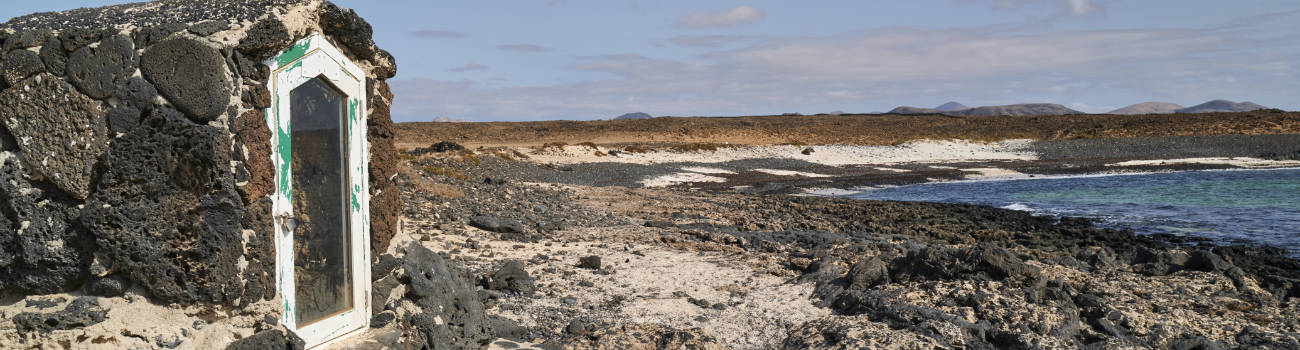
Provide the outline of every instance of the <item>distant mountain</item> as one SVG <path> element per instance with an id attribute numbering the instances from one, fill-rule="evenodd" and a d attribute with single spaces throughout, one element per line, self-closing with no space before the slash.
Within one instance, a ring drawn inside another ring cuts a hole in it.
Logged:
<path id="1" fill-rule="evenodd" d="M 965 116 L 1023 116 L 1046 115 L 1084 114 L 1085 113 L 1071 109 L 1059 104 L 1043 103 L 1032 103 L 1030 104 L 1021 104 L 994 106 L 987 106 L 971 108 L 955 111 L 944 112 L 947 114 L 957 114 Z"/>
<path id="2" fill-rule="evenodd" d="M 1141 114 L 1165 114 L 1174 113 L 1178 110 L 1186 108 L 1185 107 L 1177 104 L 1164 102 L 1143 102 L 1114 110 L 1106 113 L 1109 114 L 1130 115 Z"/>
<path id="3" fill-rule="evenodd" d="M 992 106 L 986 106 L 945 111 L 929 108 L 921 108 L 905 106 L 899 107 L 888 112 L 894 114 L 941 114 L 957 116 L 1016 116 L 1049 115 L 1085 114 L 1058 104 L 1040 103 L 1033 104 L 1023 104 Z"/>
<path id="4" fill-rule="evenodd" d="M 1194 106 L 1176 110 L 1176 113 L 1197 113 L 1220 112 L 1242 112 L 1251 111 L 1268 108 L 1251 102 L 1245 101 L 1239 103 L 1226 100 L 1213 100 Z"/>
<path id="5" fill-rule="evenodd" d="M 624 114 L 615 118 L 616 119 L 650 119 L 654 117 L 646 113 L 640 112 L 630 113 Z"/>
<path id="6" fill-rule="evenodd" d="M 936 110 L 941 111 L 950 111 L 963 109 L 967 109 L 968 107 L 960 103 L 953 101 L 951 101 L 935 107 Z"/>
<path id="7" fill-rule="evenodd" d="M 925 108 L 906 106 L 901 106 L 891 110 L 887 113 L 894 114 L 938 114 L 942 112 L 938 110 L 931 108 Z"/>

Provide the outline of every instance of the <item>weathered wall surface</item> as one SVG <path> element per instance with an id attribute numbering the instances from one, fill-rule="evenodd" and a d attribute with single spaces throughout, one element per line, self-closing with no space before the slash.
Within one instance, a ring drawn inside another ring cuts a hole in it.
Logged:
<path id="1" fill-rule="evenodd" d="M 275 297 L 273 236 L 268 196 L 274 189 L 269 132 L 263 111 L 272 99 L 266 85 L 270 73 L 262 61 L 312 32 L 321 32 L 368 73 L 372 238 L 373 256 L 382 255 L 392 237 L 401 206 L 392 178 L 397 164 L 389 108 L 393 96 L 384 81 L 397 73 L 392 56 L 374 46 L 369 25 L 352 11 L 319 1 L 265 0 L 219 2 L 172 0 L 24 16 L 0 25 L 0 292 L 34 294 L 74 290 L 101 279 L 126 277 L 163 303 L 243 305 Z"/>

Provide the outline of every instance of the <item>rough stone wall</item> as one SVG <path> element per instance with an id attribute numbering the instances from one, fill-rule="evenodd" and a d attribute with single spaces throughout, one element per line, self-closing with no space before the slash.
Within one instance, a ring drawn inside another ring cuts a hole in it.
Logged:
<path id="1" fill-rule="evenodd" d="M 393 57 L 373 44 L 370 25 L 351 11 L 326 2 L 295 0 L 200 1 L 166 0 L 23 16 L 0 26 L 0 293 L 35 294 L 74 290 L 97 279 L 126 277 L 164 303 L 242 305 L 275 297 L 273 232 L 268 195 L 274 191 L 270 138 L 263 110 L 270 106 L 269 69 L 260 62 L 313 32 L 321 32 L 368 73 L 370 108 L 372 246 L 377 257 L 387 249 L 401 205 L 392 179 L 397 164 L 389 108 L 392 98 L 385 81 L 396 73 Z"/>

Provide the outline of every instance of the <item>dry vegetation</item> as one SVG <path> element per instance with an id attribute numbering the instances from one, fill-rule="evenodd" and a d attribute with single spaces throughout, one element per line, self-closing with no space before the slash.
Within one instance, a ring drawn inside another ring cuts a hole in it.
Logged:
<path id="1" fill-rule="evenodd" d="M 1300 133 L 1300 112 L 1258 111 L 1235 113 L 1120 115 L 1094 115 L 959 117 L 936 115 L 851 115 L 712 117 L 667 117 L 639 120 L 450 123 L 421 122 L 397 124 L 397 147 L 409 149 L 444 139 L 470 146 L 522 146 L 550 148 L 573 144 L 624 147 L 624 151 L 633 152 L 646 146 L 668 146 L 688 144 L 851 144 L 886 145 L 921 139 L 962 139 L 982 141 L 1022 138 L 1047 140 L 1058 139 L 1241 134 L 1271 134 Z"/>

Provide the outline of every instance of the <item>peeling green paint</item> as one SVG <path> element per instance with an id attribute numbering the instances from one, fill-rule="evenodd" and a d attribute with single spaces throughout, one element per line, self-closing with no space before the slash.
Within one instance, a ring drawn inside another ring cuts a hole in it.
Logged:
<path id="1" fill-rule="evenodd" d="M 309 37 L 296 43 L 280 55 L 276 57 L 277 66 L 283 66 L 290 62 L 302 57 L 306 53 L 311 41 L 311 37 Z"/>
<path id="2" fill-rule="evenodd" d="M 281 162 L 280 161 L 278 172 L 280 179 L 279 187 L 281 194 L 288 203 L 292 203 L 292 190 L 290 186 L 291 168 L 291 143 L 292 143 L 290 131 L 285 128 L 280 126 L 279 119 L 281 118 L 279 114 L 279 107 L 277 102 L 276 111 L 276 134 L 278 141 L 277 145 Z"/>

